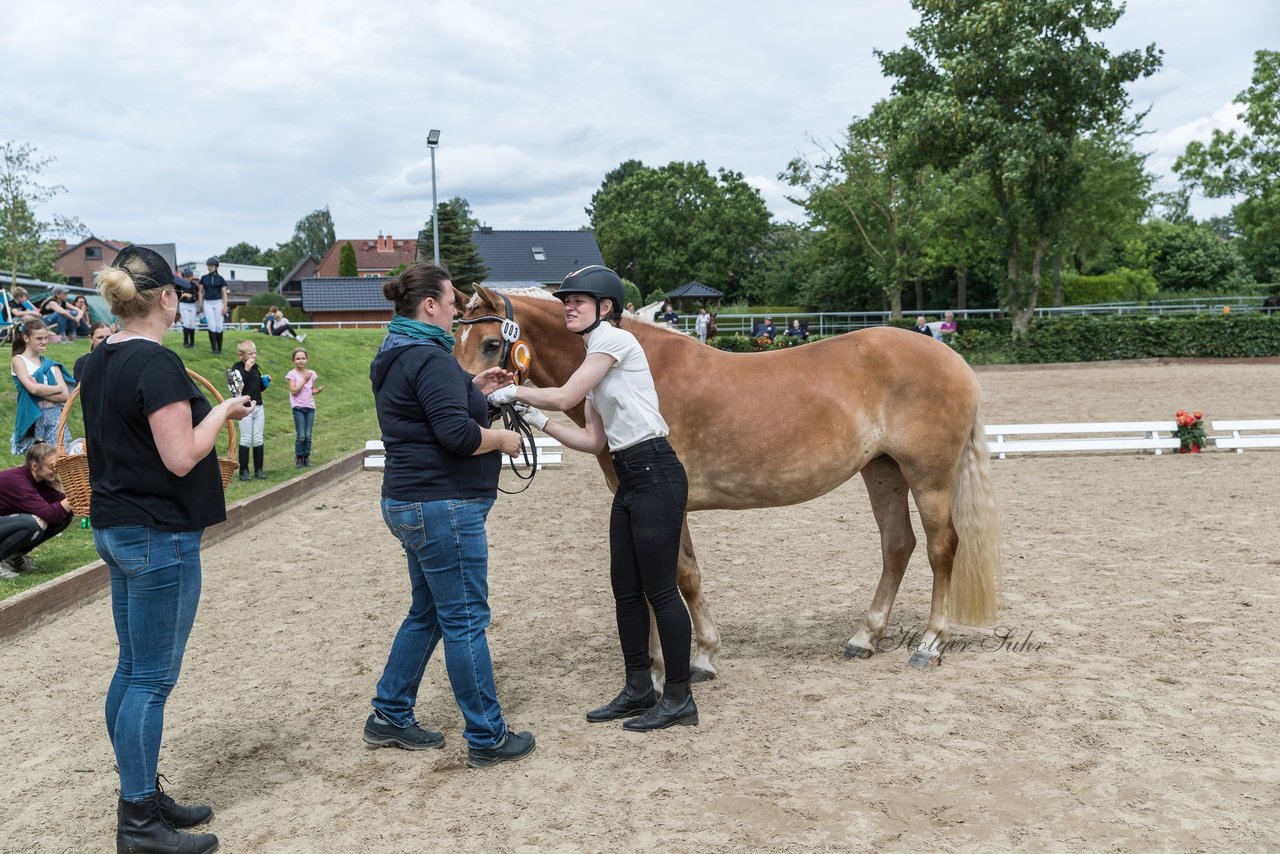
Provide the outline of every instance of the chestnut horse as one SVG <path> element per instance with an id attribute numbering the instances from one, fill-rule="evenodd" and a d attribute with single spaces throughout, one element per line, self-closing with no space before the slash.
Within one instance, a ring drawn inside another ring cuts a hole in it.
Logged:
<path id="1" fill-rule="evenodd" d="M 1001 576 L 998 521 L 979 406 L 980 390 L 975 374 L 958 354 L 934 338 L 891 327 L 870 328 L 784 350 L 747 354 L 722 352 L 675 331 L 627 316 L 621 325 L 636 336 L 647 356 L 672 445 L 688 472 L 688 511 L 770 507 L 797 504 L 825 494 L 861 472 L 880 532 L 883 570 L 863 625 L 844 647 L 847 658 L 868 658 L 886 631 L 893 602 L 915 543 L 908 503 L 909 492 L 919 512 L 934 579 L 928 626 L 909 663 L 918 668 L 937 664 L 947 635 L 949 618 L 973 626 L 995 622 Z M 586 357 L 583 339 L 565 328 L 562 304 L 545 290 L 503 291 L 532 355 L 526 379 L 544 388 L 563 385 Z M 465 369 L 475 374 L 497 364 L 505 350 L 497 319 L 508 316 L 505 302 L 496 293 L 478 286 L 474 297 L 456 294 L 465 320 L 492 318 L 459 326 L 455 354 Z M 695 631 L 694 679 L 713 678 L 720 639 L 701 589 L 701 576 L 685 517 L 677 584 L 688 606 Z M 596 455 L 611 489 L 616 489 L 616 477 L 608 451 Z M 661 651 L 652 632 L 655 673 L 661 676 Z M 582 404 L 566 414 L 580 426 L 584 423 Z"/>

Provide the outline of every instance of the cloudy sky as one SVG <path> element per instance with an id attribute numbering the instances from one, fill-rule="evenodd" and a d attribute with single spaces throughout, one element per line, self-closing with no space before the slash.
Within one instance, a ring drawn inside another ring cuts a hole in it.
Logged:
<path id="1" fill-rule="evenodd" d="M 872 51 L 897 49 L 917 19 L 906 0 L 730 2 L 431 2 L 225 0 L 218 5 L 140 0 L 118 7 L 62 0 L 23 4 L 8 0 L 0 40 L 0 137 L 30 144 L 55 160 L 45 178 L 68 189 L 41 212 L 75 215 L 98 236 L 142 242 L 176 242 L 183 259 L 202 257 L 242 240 L 266 247 L 287 239 L 300 216 L 327 204 L 340 237 L 412 236 L 431 213 L 431 164 L 424 138 L 432 127 L 443 131 L 436 164 L 440 199 L 463 195 L 483 222 L 498 229 L 576 228 L 587 223 L 584 208 L 606 172 L 632 157 L 654 166 L 683 159 L 743 172 L 779 218 L 798 217 L 776 176 L 794 156 L 811 154 L 889 91 Z M 1155 42 L 1165 53 L 1161 72 L 1131 87 L 1137 108 L 1150 108 L 1141 145 L 1164 190 L 1174 188 L 1170 166 L 1189 141 L 1236 123 L 1232 99 L 1249 84 L 1254 50 L 1280 48 L 1280 14 L 1273 0 L 1130 0 L 1126 16 L 1103 40 L 1116 52 Z M 1223 203 L 1199 201 L 1192 210 L 1202 216 L 1225 211 Z"/>

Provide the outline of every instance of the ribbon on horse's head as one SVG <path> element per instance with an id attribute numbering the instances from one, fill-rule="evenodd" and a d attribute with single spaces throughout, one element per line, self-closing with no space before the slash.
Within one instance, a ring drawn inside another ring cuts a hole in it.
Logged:
<path id="1" fill-rule="evenodd" d="M 510 370 L 515 376 L 515 384 L 521 384 L 532 360 L 531 348 L 520 336 L 521 329 L 515 319 L 511 302 L 505 294 L 498 292 L 504 304 L 506 318 L 490 315 L 458 320 L 459 325 L 466 325 L 484 322 L 498 322 L 503 343 L 498 366 Z"/>

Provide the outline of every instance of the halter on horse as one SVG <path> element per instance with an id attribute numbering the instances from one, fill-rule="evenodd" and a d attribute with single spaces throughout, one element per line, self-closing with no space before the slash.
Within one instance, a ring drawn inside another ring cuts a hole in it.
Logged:
<path id="1" fill-rule="evenodd" d="M 503 343 L 500 357 L 497 364 L 515 374 L 515 384 L 520 385 L 533 358 L 528 344 L 520 338 L 520 325 L 515 321 L 511 303 L 505 295 L 500 294 L 505 306 L 505 317 L 490 315 L 457 321 L 461 326 L 483 322 L 498 322 Z M 509 464 L 516 477 L 525 481 L 524 486 L 517 490 L 509 491 L 498 487 L 504 494 L 519 494 L 530 486 L 537 471 L 537 445 L 531 428 L 513 404 L 500 404 L 496 408 L 500 414 L 505 428 L 517 432 L 521 437 L 522 455 L 528 462 L 528 475 L 524 474 L 516 464 L 515 459 L 511 458 Z"/>

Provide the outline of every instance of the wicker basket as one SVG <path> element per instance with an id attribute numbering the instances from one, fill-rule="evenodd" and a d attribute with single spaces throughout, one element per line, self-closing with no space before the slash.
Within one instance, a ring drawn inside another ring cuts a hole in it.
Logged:
<path id="1" fill-rule="evenodd" d="M 78 384 L 64 405 L 57 429 L 55 468 L 72 511 L 78 516 L 89 517 L 91 490 L 86 445 L 82 454 L 68 454 L 64 445 L 64 432 L 71 409 L 71 404 L 78 398 L 80 389 Z M 224 491 L 239 468 L 233 455 L 236 441 L 235 423 L 228 419 L 226 426 L 228 437 L 227 456 L 217 458 Z M 224 400 L 222 394 L 206 379 L 188 368 L 188 376 L 211 392 L 218 404 Z"/>

